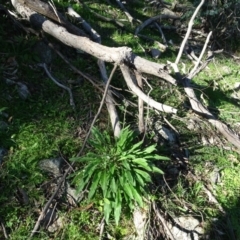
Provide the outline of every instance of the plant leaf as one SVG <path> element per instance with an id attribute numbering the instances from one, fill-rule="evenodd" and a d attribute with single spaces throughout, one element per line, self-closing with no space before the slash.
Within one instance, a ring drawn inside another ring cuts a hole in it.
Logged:
<path id="1" fill-rule="evenodd" d="M 141 141 L 137 143 L 132 146 L 131 149 L 129 150 L 129 152 L 134 152 L 134 149 L 135 151 L 139 151 L 140 149 L 138 149 L 143 144 L 143 141 Z M 136 150 L 137 149 L 137 150 Z"/>
<path id="2" fill-rule="evenodd" d="M 122 205 L 122 201 L 120 192 L 118 192 L 117 197 L 115 202 L 116 202 L 115 206 L 114 207 L 114 216 L 116 225 L 120 224 L 119 223 L 121 213 Z"/>
<path id="3" fill-rule="evenodd" d="M 156 150 L 156 144 L 152 145 L 148 147 L 143 150 L 144 153 L 149 153 L 147 154 L 151 153 Z"/>
<path id="4" fill-rule="evenodd" d="M 130 185 L 129 186 L 127 182 L 124 182 L 126 183 L 122 185 L 123 190 L 126 194 L 126 195 L 130 197 L 130 199 L 133 199 L 133 195 L 131 190 Z"/>
<path id="5" fill-rule="evenodd" d="M 104 214 L 105 220 L 108 225 L 109 221 L 109 218 L 112 211 L 112 205 L 110 201 L 106 198 L 104 198 Z"/>
<path id="6" fill-rule="evenodd" d="M 135 163 L 148 171 L 151 171 L 151 169 L 147 160 L 143 158 L 138 158 L 131 161 L 134 163 Z"/>
<path id="7" fill-rule="evenodd" d="M 135 186 L 135 181 L 131 173 L 131 171 L 124 171 L 124 176 L 128 183 L 132 185 L 133 186 Z"/>
<path id="8" fill-rule="evenodd" d="M 153 156 L 152 154 L 152 159 L 157 160 L 170 160 L 170 158 L 163 156 L 159 156 L 161 155 L 154 154 Z"/>
<path id="9" fill-rule="evenodd" d="M 131 168 L 128 162 L 127 161 L 123 161 L 121 162 L 125 169 L 130 170 L 131 170 Z"/>
<path id="10" fill-rule="evenodd" d="M 138 192 L 135 188 L 130 189 L 132 190 L 133 196 L 136 201 L 139 205 L 141 207 L 143 207 L 143 203 L 142 198 Z"/>
<path id="11" fill-rule="evenodd" d="M 145 186 L 147 182 L 146 179 L 143 179 L 142 175 L 141 175 L 136 172 L 135 171 L 136 180 L 143 188 Z"/>
<path id="12" fill-rule="evenodd" d="M 109 175 L 108 175 L 109 173 L 105 170 L 103 170 L 101 174 L 101 176 L 99 182 L 103 192 L 103 196 L 105 199 L 106 195 L 106 194 L 108 190 L 108 181 Z"/>
<path id="13" fill-rule="evenodd" d="M 146 182 L 151 182 L 151 177 L 148 172 L 144 171 L 140 169 L 135 169 L 135 172 L 143 177 Z"/>
<path id="14" fill-rule="evenodd" d="M 88 198 L 89 200 L 93 197 L 96 192 L 96 190 L 98 186 L 99 180 L 101 175 L 99 171 L 97 174 L 93 176 L 92 183 L 88 194 Z"/>
<path id="15" fill-rule="evenodd" d="M 117 185 L 114 177 L 113 176 L 111 182 L 110 187 L 111 189 L 113 194 L 116 196 L 117 195 L 117 191 L 118 187 Z"/>
<path id="16" fill-rule="evenodd" d="M 153 166 L 152 169 L 153 172 L 156 173 L 164 174 L 164 172 L 160 169 L 157 167 Z"/>

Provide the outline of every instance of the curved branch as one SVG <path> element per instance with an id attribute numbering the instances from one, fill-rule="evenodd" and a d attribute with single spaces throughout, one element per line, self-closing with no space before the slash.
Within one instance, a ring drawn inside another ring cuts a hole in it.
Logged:
<path id="1" fill-rule="evenodd" d="M 172 113 L 176 114 L 177 113 L 177 109 L 171 107 L 157 102 L 142 92 L 140 88 L 136 86 L 136 85 L 133 81 L 132 77 L 130 73 L 129 67 L 124 64 L 121 64 L 120 67 L 121 70 L 125 80 L 130 89 L 141 99 L 149 105 L 149 106 L 154 108 L 160 111 L 168 113 Z"/>
<path id="2" fill-rule="evenodd" d="M 170 18 L 171 19 L 179 19 L 179 17 L 175 15 L 171 14 L 160 14 L 162 15 L 158 15 L 150 18 L 145 21 L 138 27 L 137 28 L 135 31 L 135 35 L 139 35 L 137 34 L 144 28 L 153 22 L 157 20 L 166 19 Z"/>

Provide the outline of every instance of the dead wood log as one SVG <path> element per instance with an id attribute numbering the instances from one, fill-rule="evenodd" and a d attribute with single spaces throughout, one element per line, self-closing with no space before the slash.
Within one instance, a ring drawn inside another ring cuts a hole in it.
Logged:
<path id="1" fill-rule="evenodd" d="M 79 36 L 69 33 L 65 27 L 60 25 L 56 24 L 33 11 L 25 5 L 21 4 L 23 0 L 12 0 L 12 4 L 19 13 L 24 16 L 33 24 L 47 33 L 51 35 L 65 44 L 74 48 L 79 49 L 99 59 L 104 61 L 118 64 L 123 63 L 126 65 L 130 66 L 138 71 L 154 75 L 159 77 L 171 83 L 176 85 L 176 80 L 170 76 L 167 70 L 166 65 L 154 63 L 135 55 L 130 48 L 126 47 L 113 48 L 104 46 L 98 43 L 93 42 L 88 38 Z M 169 113 L 176 113 L 177 110 L 168 106 L 163 106 L 160 102 L 159 104 L 156 102 L 157 109 L 161 111 L 166 111 Z M 141 92 L 140 96 L 147 96 Z M 148 98 L 144 97 L 144 99 L 148 101 Z M 138 93 L 142 90 L 139 89 Z M 42 15 L 44 13 L 41 11 Z M 33 0 L 38 1 L 40 0 Z M 34 9 L 37 10 L 37 8 Z"/>

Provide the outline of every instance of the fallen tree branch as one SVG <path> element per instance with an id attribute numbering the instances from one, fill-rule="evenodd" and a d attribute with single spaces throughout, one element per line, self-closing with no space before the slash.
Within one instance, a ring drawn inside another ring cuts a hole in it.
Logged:
<path id="1" fill-rule="evenodd" d="M 93 40 L 94 41 L 99 43 L 101 42 L 101 38 L 100 35 L 87 23 L 77 12 L 76 13 L 72 7 L 68 7 L 68 12 L 67 12 L 72 18 L 73 16 L 75 20 L 82 25 L 84 29 L 90 36 Z"/>
<path id="2" fill-rule="evenodd" d="M 151 107 L 152 107 L 160 111 L 168 113 L 172 113 L 176 114 L 177 113 L 177 109 L 171 107 L 160 103 L 156 101 L 149 97 L 141 91 L 139 87 L 134 83 L 132 77 L 130 73 L 129 67 L 124 64 L 121 64 L 120 67 L 121 70 L 124 78 L 127 84 L 132 91 L 145 102 Z"/>
<path id="3" fill-rule="evenodd" d="M 119 137 L 120 135 L 121 128 L 119 120 L 119 117 L 114 103 L 112 94 L 109 90 L 108 93 L 106 97 L 106 104 L 110 118 L 114 135 L 115 137 Z M 82 19 L 80 15 L 73 10 L 72 8 L 68 7 L 68 13 L 72 16 L 76 18 L 77 18 L 78 21 L 82 23 L 83 27 L 90 35 L 94 41 L 100 44 L 101 44 L 101 38 L 99 34 L 83 19 Z M 106 69 L 104 61 L 103 61 L 99 59 L 97 62 L 101 73 L 102 79 L 105 85 L 107 84 L 108 78 Z"/>
<path id="4" fill-rule="evenodd" d="M 46 19 L 25 6 L 19 4 L 18 0 L 12 0 L 13 5 L 20 14 L 27 17 L 29 21 L 33 23 L 37 27 L 41 29 L 45 32 L 51 35 L 63 43 L 69 46 L 74 48 L 79 49 L 97 58 L 107 62 L 116 63 L 124 62 L 129 65 L 137 69 L 138 71 L 157 76 L 175 85 L 176 85 L 176 80 L 170 76 L 168 72 L 165 64 L 160 64 L 149 61 L 138 56 L 133 53 L 131 48 L 125 47 L 120 47 L 116 48 L 104 46 L 94 42 L 87 38 L 75 35 L 68 32 L 67 29 Z M 39 0 L 33 0 L 36 1 L 41 1 Z"/>

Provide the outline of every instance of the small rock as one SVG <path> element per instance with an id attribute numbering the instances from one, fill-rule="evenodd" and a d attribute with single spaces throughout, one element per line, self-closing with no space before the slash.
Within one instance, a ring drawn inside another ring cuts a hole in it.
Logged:
<path id="1" fill-rule="evenodd" d="M 60 230 L 58 229 L 62 229 L 64 225 L 64 221 L 63 217 L 58 217 L 52 224 L 48 226 L 47 230 L 52 233 L 58 231 Z"/>
<path id="2" fill-rule="evenodd" d="M 27 86 L 25 84 L 18 82 L 17 84 L 17 88 L 19 96 L 23 99 L 25 100 L 26 99 L 29 97 L 30 93 Z"/>
<path id="3" fill-rule="evenodd" d="M 42 160 L 39 162 L 39 166 L 41 170 L 45 171 L 54 175 L 54 177 L 58 177 L 58 176 L 62 175 L 61 168 L 62 168 L 63 160 L 62 158 L 53 158 L 49 159 Z"/>
<path id="4" fill-rule="evenodd" d="M 234 85 L 234 90 L 240 90 L 240 82 L 236 82 Z"/>
<path id="5" fill-rule="evenodd" d="M 142 210 L 143 209 L 136 208 L 133 213 L 133 218 L 135 229 L 136 229 L 137 237 L 138 240 L 143 240 L 144 238 L 145 231 L 145 227 L 144 227 L 146 223 L 147 217 L 146 211 Z"/>
<path id="6" fill-rule="evenodd" d="M 156 59 L 157 57 L 158 59 L 161 54 L 161 51 L 160 51 L 157 49 L 151 49 L 150 52 L 152 57 Z"/>
<path id="7" fill-rule="evenodd" d="M 174 176 L 178 176 L 179 172 L 179 171 L 176 167 L 172 167 L 170 168 L 166 171 L 170 174 Z"/>
<path id="8" fill-rule="evenodd" d="M 67 187 L 66 191 L 68 195 L 68 202 L 72 205 L 76 205 L 77 202 L 78 204 L 79 200 L 80 202 L 83 196 L 83 193 L 82 192 L 78 193 L 75 188 L 70 187 L 70 185 L 71 184 L 67 183 Z"/>
<path id="9" fill-rule="evenodd" d="M 163 128 L 159 129 L 159 131 L 160 135 L 166 140 L 171 143 L 177 142 L 176 141 L 176 136 L 174 132 L 167 128 L 163 126 L 161 127 Z"/>
<path id="10" fill-rule="evenodd" d="M 183 217 L 174 218 L 175 223 L 173 226 L 169 221 L 167 224 L 174 238 L 174 239 L 181 240 L 197 240 L 201 238 L 201 236 L 204 232 L 202 227 L 200 227 L 200 222 L 196 219 L 192 217 L 187 217 L 181 216 Z"/>
<path id="11" fill-rule="evenodd" d="M 220 171 L 223 169 L 218 169 L 216 166 L 210 174 L 210 180 L 212 184 L 219 184 L 221 181 L 221 176 Z"/>

